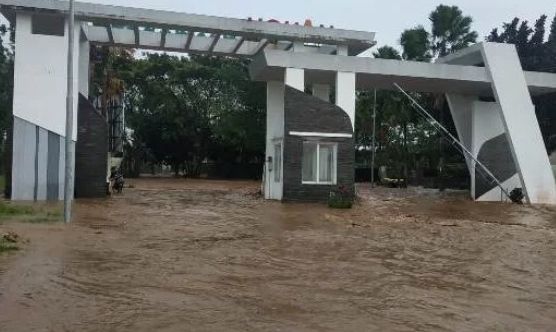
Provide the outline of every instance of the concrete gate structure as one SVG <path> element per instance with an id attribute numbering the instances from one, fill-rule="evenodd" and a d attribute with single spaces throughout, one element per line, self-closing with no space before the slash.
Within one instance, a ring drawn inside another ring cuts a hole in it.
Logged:
<path id="1" fill-rule="evenodd" d="M 264 178 L 264 198 L 280 200 L 326 200 L 330 191 L 340 185 L 353 190 L 355 103 L 357 89 L 393 89 L 395 82 L 408 91 L 446 93 L 460 140 L 508 189 L 523 188 L 528 203 L 537 204 L 556 204 L 556 184 L 537 120 L 531 95 L 556 92 L 556 74 L 528 72 L 522 70 L 514 45 L 482 43 L 432 63 L 388 60 L 357 56 L 375 45 L 374 33 L 340 29 L 227 18 L 84 3 L 76 3 L 76 33 L 79 37 L 75 47 L 75 111 L 79 94 L 88 97 L 89 87 L 89 47 L 93 44 L 177 52 L 253 58 L 250 68 L 252 79 L 267 82 L 267 112 L 266 163 Z M 64 154 L 67 34 L 67 2 L 58 0 L 0 0 L 0 12 L 16 27 L 12 185 L 12 200 L 62 199 Z M 486 201 L 501 201 L 500 189 L 480 178 L 474 160 L 468 157 L 467 162 L 471 177 L 473 199 Z M 335 93 L 335 104 L 330 103 L 331 90 Z M 77 141 L 77 125 L 72 140 Z M 304 93 L 309 88 L 313 95 Z"/>

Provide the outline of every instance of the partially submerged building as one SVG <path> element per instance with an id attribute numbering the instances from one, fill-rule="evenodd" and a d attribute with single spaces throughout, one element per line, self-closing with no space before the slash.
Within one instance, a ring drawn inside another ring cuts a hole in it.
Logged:
<path id="1" fill-rule="evenodd" d="M 409 91 L 442 93 L 447 96 L 460 141 L 473 156 L 467 156 L 473 199 L 499 201 L 501 189 L 494 183 L 480 179 L 476 159 L 486 165 L 505 189 L 522 188 L 529 203 L 556 204 L 556 186 L 531 99 L 532 94 L 556 92 L 556 74 L 523 72 L 514 46 L 482 43 L 440 60 L 436 64 L 379 59 L 357 56 L 375 45 L 375 33 L 263 21 L 237 19 L 84 3 L 76 3 L 76 34 L 79 38 L 75 46 L 75 122 L 84 117 L 89 91 L 89 47 L 93 44 L 177 52 L 252 58 L 251 75 L 253 79 L 267 82 L 267 112 L 266 163 L 264 178 L 264 198 L 279 200 L 324 200 L 338 185 L 352 190 L 354 185 L 354 129 L 356 90 L 394 89 L 394 83 Z M 16 28 L 12 195 L 13 200 L 62 199 L 64 154 L 67 34 L 67 2 L 56 0 L 0 0 L 0 11 Z M 106 142 L 99 140 L 97 148 L 108 149 Z M 76 125 L 72 139 L 78 140 Z M 87 154 L 78 154 L 76 158 L 87 158 Z"/>

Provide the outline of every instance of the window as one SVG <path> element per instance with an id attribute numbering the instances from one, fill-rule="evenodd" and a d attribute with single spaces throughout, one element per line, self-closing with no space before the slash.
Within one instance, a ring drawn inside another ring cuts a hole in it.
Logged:
<path id="1" fill-rule="evenodd" d="M 303 142 L 303 149 L 302 172 L 302 182 L 305 184 L 324 184 L 328 185 L 336 183 L 336 163 L 337 145 L 329 143 L 309 142 Z"/>
<path id="2" fill-rule="evenodd" d="M 64 36 L 65 28 L 65 21 L 64 16 L 34 14 L 32 17 L 32 34 L 46 35 L 59 36 Z"/>
<path id="3" fill-rule="evenodd" d="M 280 182 L 281 180 L 282 157 L 282 145 L 283 144 L 279 143 L 274 145 L 274 155 L 275 153 L 274 160 L 274 166 L 273 164 L 274 170 L 274 181 L 276 182 Z"/>

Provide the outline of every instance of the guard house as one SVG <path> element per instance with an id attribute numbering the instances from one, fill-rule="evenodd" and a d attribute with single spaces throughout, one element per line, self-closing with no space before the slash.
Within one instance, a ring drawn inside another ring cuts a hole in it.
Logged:
<path id="1" fill-rule="evenodd" d="M 237 19 L 76 2 L 76 34 L 79 38 L 75 48 L 75 121 L 88 117 L 89 47 L 93 44 L 189 53 L 252 58 L 250 69 L 252 79 L 267 82 L 267 110 L 266 161 L 264 173 L 264 198 L 278 200 L 325 200 L 332 189 L 341 186 L 354 190 L 354 129 L 356 90 L 393 89 L 395 83 L 408 91 L 441 93 L 447 96 L 460 140 L 473 156 L 485 164 L 506 189 L 522 188 L 529 203 L 556 204 L 556 185 L 530 95 L 556 92 L 556 74 L 523 72 L 514 45 L 481 43 L 432 64 L 361 57 L 362 53 L 375 45 L 375 33 L 244 19 Z M 67 2 L 58 0 L 0 0 L 0 11 L 11 23 L 16 25 L 12 196 L 14 200 L 62 199 L 64 152 L 67 36 Z M 485 201 L 500 201 L 500 189 L 477 176 L 478 171 L 472 157 L 466 160 L 471 176 L 472 198 Z M 94 145 L 96 129 L 87 127 L 87 149 L 103 155 L 104 142 Z M 106 174 L 91 174 L 83 183 L 105 179 Z M 78 125 L 72 137 L 79 151 Z M 88 154 L 77 151 L 76 156 L 85 158 Z M 493 97 L 491 103 L 480 97 Z"/>

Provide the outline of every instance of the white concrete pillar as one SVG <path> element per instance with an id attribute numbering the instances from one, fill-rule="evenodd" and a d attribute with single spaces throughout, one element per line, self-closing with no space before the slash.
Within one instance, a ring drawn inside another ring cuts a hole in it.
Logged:
<path id="1" fill-rule="evenodd" d="M 276 155 L 275 147 L 283 140 L 284 134 L 284 108 L 285 86 L 284 82 L 274 81 L 269 81 L 267 84 L 267 118 L 265 172 L 264 173 L 264 193 L 265 199 L 276 200 L 281 200 L 283 191 L 283 171 L 280 181 L 276 181 L 274 174 L 276 173 L 274 162 Z M 269 157 L 273 159 L 271 163 Z"/>
<path id="2" fill-rule="evenodd" d="M 486 68 L 492 80 L 492 87 L 499 106 L 499 110 L 511 148 L 512 152 L 528 202 L 535 204 L 556 204 L 556 185 L 536 115 L 535 110 L 515 45 L 504 44 L 484 43 L 482 53 Z"/>
<path id="3" fill-rule="evenodd" d="M 89 89 L 90 51 L 90 43 L 85 39 L 80 39 L 79 46 L 79 62 L 78 66 L 79 66 L 78 78 L 79 92 L 87 98 L 88 98 L 89 94 Z M 83 25 L 83 29 L 87 29 L 88 25 Z"/>
<path id="4" fill-rule="evenodd" d="M 65 137 L 66 96 L 67 84 L 67 33 L 68 25 L 66 21 L 64 36 L 53 35 L 33 34 L 31 30 L 33 16 L 25 12 L 18 12 L 16 19 L 16 49 L 14 71 L 14 94 L 13 115 L 59 135 Z M 74 72 L 76 73 L 74 81 L 74 125 L 73 140 L 77 140 L 77 110 L 79 85 L 78 84 L 80 43 L 75 43 L 74 56 Z M 76 23 L 75 35 L 80 36 L 81 25 Z"/>
<path id="5" fill-rule="evenodd" d="M 303 92 L 305 91 L 305 74 L 303 69 L 293 68 L 286 68 L 285 73 L 285 84 Z"/>
<path id="6" fill-rule="evenodd" d="M 330 85 L 326 84 L 313 84 L 312 88 L 312 92 L 313 96 L 314 96 L 328 102 L 330 101 Z"/>
<path id="7" fill-rule="evenodd" d="M 14 120 L 12 175 L 12 200 L 56 200 L 62 197 L 58 194 L 63 190 L 63 173 L 64 164 L 63 145 L 65 132 L 67 77 L 68 26 L 63 17 L 33 15 L 26 12 L 17 12 L 16 17 L 16 46 L 14 70 L 13 112 Z M 74 72 L 76 73 L 74 81 L 74 123 L 73 140 L 77 140 L 77 119 L 78 91 L 88 87 L 79 85 L 80 62 L 78 58 L 83 46 L 76 42 L 74 52 Z M 80 35 L 81 26 L 78 22 L 75 31 L 76 36 Z"/>
<path id="8" fill-rule="evenodd" d="M 354 128 L 355 122 L 356 92 L 355 88 L 356 86 L 356 78 L 355 73 L 347 72 L 337 72 L 336 81 L 336 105 L 343 109 L 348 115 L 352 123 L 352 127 Z"/>
<path id="9" fill-rule="evenodd" d="M 285 84 L 289 86 L 304 92 L 305 90 L 305 73 L 303 69 L 293 68 L 286 68 L 285 72 L 285 76 L 284 80 Z M 292 47 L 293 52 L 297 52 L 301 53 L 306 51 L 305 47 L 304 42 L 300 41 L 294 41 L 293 44 L 293 49 Z"/>

